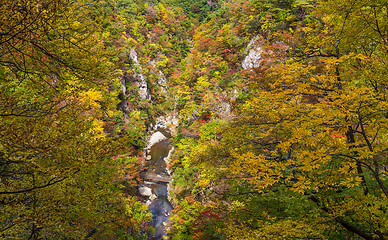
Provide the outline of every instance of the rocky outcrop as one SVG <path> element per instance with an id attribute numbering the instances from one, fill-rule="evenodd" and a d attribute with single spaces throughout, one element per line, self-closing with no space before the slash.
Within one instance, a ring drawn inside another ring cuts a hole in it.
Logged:
<path id="1" fill-rule="evenodd" d="M 123 112 L 123 118 L 125 122 L 127 122 L 129 117 L 128 113 L 129 113 L 128 103 L 126 98 L 125 95 L 127 90 L 126 85 L 126 80 L 124 76 L 123 75 L 120 79 L 120 83 L 122 87 L 122 93 L 120 93 L 118 97 L 121 102 L 117 105 L 117 109 Z"/>
<path id="2" fill-rule="evenodd" d="M 137 72 L 135 68 L 134 74 L 133 74 L 136 79 L 138 80 L 137 85 L 139 88 L 139 95 L 141 99 L 146 99 L 150 100 L 151 98 L 150 94 L 149 94 L 147 82 L 145 76 L 141 72 Z M 136 68 L 138 68 L 138 70 L 142 71 L 142 68 L 138 61 L 137 52 L 133 49 L 131 49 L 130 52 L 130 57 Z"/>
<path id="3" fill-rule="evenodd" d="M 169 129 L 171 132 L 173 134 L 177 132 L 177 128 L 179 124 L 179 117 L 177 112 L 173 112 L 167 115 L 158 117 L 155 122 L 156 122 L 155 126 L 153 127 L 155 131 L 156 130 L 159 128 Z"/>
<path id="4" fill-rule="evenodd" d="M 261 61 L 261 48 L 259 44 L 259 37 L 254 37 L 250 42 L 247 47 L 248 50 L 249 48 L 249 51 L 247 55 L 244 59 L 242 63 L 242 68 L 248 70 L 246 69 L 250 69 L 255 68 L 259 66 Z"/>

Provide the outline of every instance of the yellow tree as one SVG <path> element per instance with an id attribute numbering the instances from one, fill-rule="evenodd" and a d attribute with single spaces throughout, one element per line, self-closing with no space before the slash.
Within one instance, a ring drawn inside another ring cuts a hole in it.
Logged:
<path id="1" fill-rule="evenodd" d="M 123 234 L 142 234 L 140 230 L 142 224 L 149 220 L 146 209 L 131 198 L 124 199 L 120 194 L 120 186 L 117 181 L 121 164 L 131 164 L 134 156 L 123 157 L 118 161 L 112 161 L 111 157 L 123 152 L 125 146 L 137 140 L 128 137 L 117 140 L 108 137 L 103 130 L 102 117 L 111 114 L 114 108 L 112 96 L 108 91 L 112 86 L 115 78 L 114 65 L 110 61 L 110 57 L 115 52 L 107 51 L 105 45 L 99 38 L 103 32 L 101 26 L 104 13 L 99 10 L 103 3 L 98 1 L 31 1 L 6 1 L 1 4 L 0 31 L 0 106 L 0 237 L 8 239 L 36 239 L 89 238 L 93 235 L 99 238 L 118 234 L 118 229 L 124 230 Z"/>
<path id="2" fill-rule="evenodd" d="M 388 34 L 387 15 L 388 6 L 386 1 L 345 1 L 329 0 L 319 4 L 308 19 L 287 32 L 278 32 L 267 38 L 271 40 L 264 50 L 261 66 L 247 73 L 247 82 L 254 96 L 241 105 L 236 105 L 238 115 L 223 132 L 224 139 L 209 144 L 198 153 L 198 161 L 202 169 L 202 175 L 209 183 L 210 189 L 237 201 L 243 201 L 240 195 L 249 198 L 242 206 L 252 206 L 248 201 L 262 204 L 253 208 L 262 215 L 244 222 L 243 226 L 250 228 L 255 239 L 271 236 L 280 237 L 342 238 L 346 236 L 359 236 L 365 239 L 385 239 L 388 232 L 387 219 L 387 188 L 388 180 L 386 174 L 387 159 L 388 107 L 386 92 L 387 80 L 387 38 Z M 253 216 L 251 212 L 244 217 Z M 342 229 L 349 233 L 341 233 Z"/>

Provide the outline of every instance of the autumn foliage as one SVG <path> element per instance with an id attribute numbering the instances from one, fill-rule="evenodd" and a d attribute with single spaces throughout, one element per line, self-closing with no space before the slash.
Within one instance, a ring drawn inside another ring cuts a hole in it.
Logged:
<path id="1" fill-rule="evenodd" d="M 142 150 L 146 136 L 155 124 L 156 118 L 172 111 L 179 112 L 180 121 L 172 140 L 175 150 L 169 166 L 173 173 L 170 196 L 174 209 L 167 227 L 170 239 L 355 239 L 382 240 L 388 238 L 387 211 L 388 185 L 387 172 L 388 108 L 387 97 L 388 3 L 382 0 L 310 0 L 158 1 L 121 0 L 113 1 L 84 0 L 80 1 L 56 0 L 46 1 L 30 0 L 26 1 L 4 1 L 0 6 L 0 193 L 0 237 L 10 239 L 148 239 L 152 215 L 135 195 L 145 157 Z M 138 76 L 142 76 L 149 92 L 148 98 L 140 98 Z"/>
<path id="2" fill-rule="evenodd" d="M 323 2 L 301 1 L 258 1 L 229 3 L 231 12 L 202 25 L 194 35 L 195 43 L 186 63 L 191 65 L 176 78 L 181 81 L 176 91 L 187 95 L 186 108 L 181 111 L 189 116 L 194 108 L 212 112 L 215 117 L 220 115 L 219 109 L 210 107 L 209 102 L 216 104 L 215 93 L 220 91 L 214 78 L 218 76 L 225 79 L 228 73 L 236 71 L 241 85 L 235 85 L 236 92 L 241 91 L 238 97 L 229 98 L 235 115 L 226 127 L 219 129 L 212 140 L 205 141 L 198 139 L 188 152 L 190 142 L 183 140 L 181 163 L 183 167 L 199 166 L 192 193 L 199 201 L 211 206 L 214 201 L 218 203 L 216 212 L 222 215 L 222 224 L 216 224 L 224 239 L 269 239 L 322 238 L 340 239 L 361 237 L 365 239 L 385 239 L 387 231 L 386 224 L 387 185 L 386 174 L 386 150 L 387 110 L 385 85 L 386 71 L 386 3 L 379 1 L 333 1 Z M 242 40 L 246 36 L 251 37 L 257 33 L 261 46 L 260 65 L 243 71 L 236 63 L 242 48 L 233 38 Z M 225 15 L 236 21 L 222 21 Z"/>

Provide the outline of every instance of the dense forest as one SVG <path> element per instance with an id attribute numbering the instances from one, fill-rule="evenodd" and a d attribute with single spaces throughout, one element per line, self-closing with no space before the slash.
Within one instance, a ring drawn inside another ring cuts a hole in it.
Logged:
<path id="1" fill-rule="evenodd" d="M 222 239 L 353 239 L 382 240 L 388 238 L 388 2 L 383 0 L 48 0 L 2 0 L 0 7 L 0 239 L 155 239 L 152 214 L 139 193 L 139 187 L 144 181 L 142 173 L 147 172 L 148 141 L 162 121 L 170 135 L 173 152 L 167 167 L 170 173 L 169 198 L 173 208 L 162 238 L 177 240 Z M 173 116 L 180 120 L 176 123 L 161 120 Z"/>

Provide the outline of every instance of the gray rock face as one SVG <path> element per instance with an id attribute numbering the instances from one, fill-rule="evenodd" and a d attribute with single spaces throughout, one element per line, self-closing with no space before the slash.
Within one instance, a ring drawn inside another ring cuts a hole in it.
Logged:
<path id="1" fill-rule="evenodd" d="M 146 99 L 150 100 L 151 98 L 150 94 L 149 94 L 147 82 L 145 76 L 141 73 L 136 73 L 135 71 L 134 76 L 137 80 L 138 78 L 139 95 L 141 99 Z M 137 68 L 141 71 L 142 69 L 138 61 L 137 52 L 133 49 L 131 49 L 130 52 L 130 57 L 134 63 Z"/>
<path id="2" fill-rule="evenodd" d="M 245 69 L 250 69 L 255 68 L 259 66 L 261 61 L 261 49 L 258 43 L 258 37 L 254 37 L 250 42 L 247 48 L 249 49 L 249 53 L 248 54 L 244 59 L 244 60 L 242 63 L 242 68 Z"/>
<path id="3" fill-rule="evenodd" d="M 130 52 L 130 57 L 134 62 L 138 64 L 137 53 L 134 49 L 131 49 Z"/>
<path id="4" fill-rule="evenodd" d="M 154 130 L 158 130 L 156 129 L 161 128 L 169 129 L 172 131 L 173 131 L 178 127 L 179 123 L 179 117 L 177 112 L 173 112 L 168 115 L 158 117 L 156 120 L 156 124 L 157 123 L 154 128 Z"/>
<path id="5" fill-rule="evenodd" d="M 152 189 L 147 187 L 141 187 L 138 189 L 141 195 L 146 197 L 150 197 L 152 194 Z"/>

